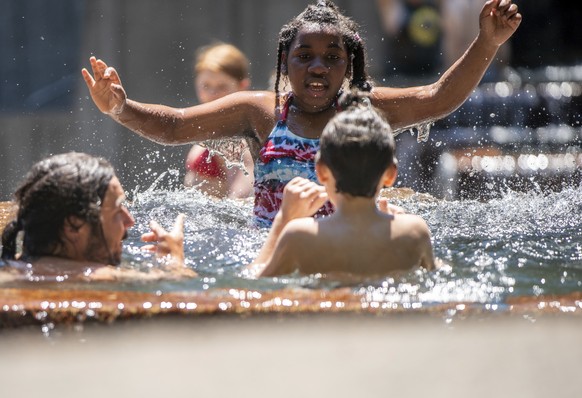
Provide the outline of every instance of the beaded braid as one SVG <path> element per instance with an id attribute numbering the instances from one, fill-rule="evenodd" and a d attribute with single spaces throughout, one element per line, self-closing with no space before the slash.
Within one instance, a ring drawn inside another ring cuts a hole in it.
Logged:
<path id="1" fill-rule="evenodd" d="M 277 104 L 280 96 L 279 88 L 282 72 L 282 56 L 283 52 L 288 51 L 299 30 L 308 23 L 316 23 L 322 26 L 330 26 L 339 31 L 346 46 L 351 63 L 350 67 L 351 75 L 350 88 L 357 88 L 362 91 L 371 91 L 373 85 L 367 71 L 366 51 L 363 41 L 359 35 L 359 25 L 349 17 L 345 16 L 333 2 L 329 0 L 319 0 L 315 5 L 310 5 L 300 14 L 288 23 L 283 26 L 279 34 L 276 70 L 275 89 Z"/>

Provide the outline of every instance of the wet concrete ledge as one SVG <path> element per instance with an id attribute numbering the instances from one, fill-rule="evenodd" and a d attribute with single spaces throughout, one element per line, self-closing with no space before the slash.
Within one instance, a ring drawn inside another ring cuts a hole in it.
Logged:
<path id="1" fill-rule="evenodd" d="M 502 304 L 488 304 L 455 302 L 440 304 L 415 304 L 384 302 L 369 302 L 348 288 L 329 290 L 286 289 L 264 292 L 236 289 L 220 289 L 204 292 L 181 292 L 161 293 L 52 289 L 20 289 L 2 288 L 0 292 L 0 329 L 31 325 L 42 325 L 46 324 L 71 325 L 93 322 L 111 323 L 120 320 L 149 318 L 171 316 L 192 317 L 221 314 L 229 315 L 290 314 L 368 314 L 383 315 L 406 314 L 426 314 L 438 317 L 481 319 L 493 315 L 520 317 L 529 316 L 535 318 L 541 316 L 562 314 L 582 319 L 582 292 L 559 296 L 512 297 Z"/>

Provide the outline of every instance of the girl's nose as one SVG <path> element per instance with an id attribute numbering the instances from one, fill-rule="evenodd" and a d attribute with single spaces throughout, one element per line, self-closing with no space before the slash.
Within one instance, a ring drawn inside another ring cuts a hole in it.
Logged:
<path id="1" fill-rule="evenodd" d="M 329 69 L 328 67 L 322 59 L 318 57 L 315 57 L 309 66 L 308 70 L 310 73 L 319 74 L 325 74 L 327 73 Z"/>

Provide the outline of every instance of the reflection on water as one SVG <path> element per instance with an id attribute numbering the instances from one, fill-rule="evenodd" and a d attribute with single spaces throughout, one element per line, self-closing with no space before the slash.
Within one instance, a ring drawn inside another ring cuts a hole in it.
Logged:
<path id="1" fill-rule="evenodd" d="M 185 213 L 185 248 L 188 265 L 199 271 L 200 277 L 192 280 L 151 282 L 91 283 L 32 284 L 35 288 L 64 290 L 118 291 L 133 294 L 173 295 L 189 294 L 196 303 L 192 308 L 202 308 L 199 301 L 218 300 L 228 308 L 246 303 L 251 299 L 268 299 L 280 306 L 299 297 L 310 302 L 316 299 L 318 308 L 337 305 L 332 298 L 326 301 L 325 292 L 341 292 L 341 306 L 412 309 L 450 303 L 475 303 L 503 310 L 511 299 L 523 296 L 564 295 L 582 291 L 582 219 L 578 216 L 582 211 L 581 188 L 573 187 L 558 193 L 508 193 L 502 198 L 487 202 L 467 201 L 443 201 L 417 194 L 397 196 L 393 201 L 410 212 L 422 215 L 427 221 L 432 232 L 435 254 L 449 265 L 435 272 L 414 271 L 398 279 L 388 278 L 350 286 L 344 282 L 326 280 L 321 275 L 307 276 L 291 276 L 254 280 L 245 278 L 242 271 L 258 252 L 267 232 L 254 225 L 252 217 L 252 201 L 214 200 L 194 190 L 150 190 L 135 195 L 130 209 L 136 219 L 136 225 L 132 230 L 125 246 L 123 266 L 140 268 L 145 272 L 157 265 L 150 255 L 140 251 L 140 235 L 148 230 L 148 220 L 155 219 L 169 228 L 179 212 Z M 2 287 L 26 287 L 21 284 Z"/>

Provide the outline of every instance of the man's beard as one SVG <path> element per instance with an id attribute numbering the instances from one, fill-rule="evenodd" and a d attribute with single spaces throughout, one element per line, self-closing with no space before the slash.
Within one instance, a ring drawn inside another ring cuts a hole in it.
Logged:
<path id="1" fill-rule="evenodd" d="M 88 261 L 100 263 L 108 265 L 119 265 L 121 262 L 121 251 L 113 250 L 109 247 L 104 235 L 101 224 L 92 227 L 92 231 L 84 256 Z M 127 229 L 122 238 L 124 241 L 128 235 Z"/>

